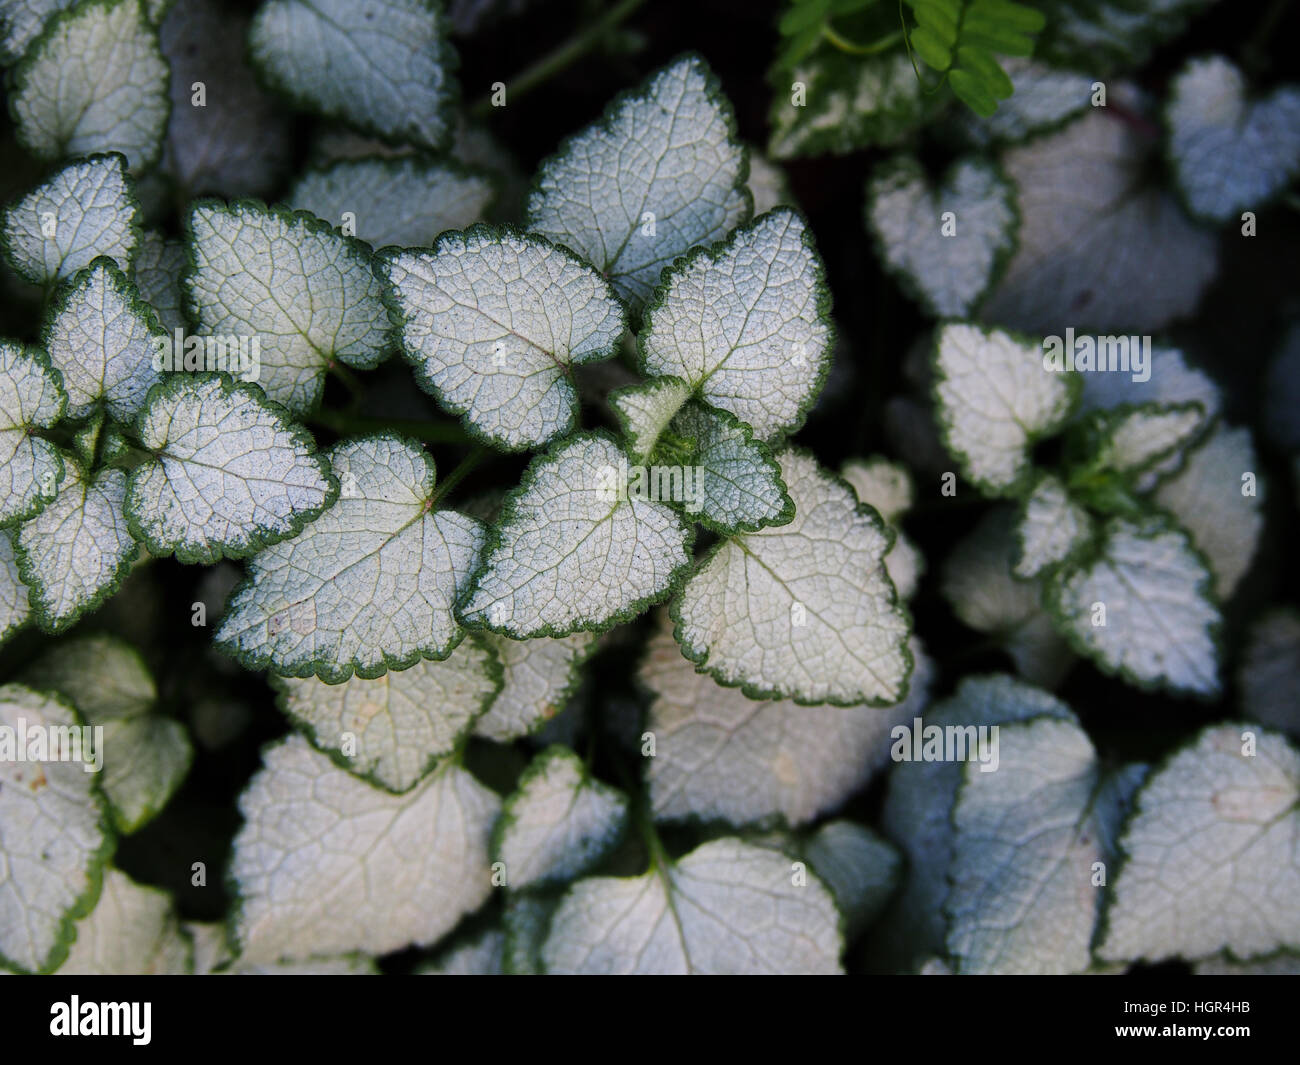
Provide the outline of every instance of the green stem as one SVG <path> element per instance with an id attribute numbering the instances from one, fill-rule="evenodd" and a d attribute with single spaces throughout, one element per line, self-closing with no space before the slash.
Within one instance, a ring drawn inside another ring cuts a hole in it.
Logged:
<path id="1" fill-rule="evenodd" d="M 472 439 L 463 427 L 455 423 L 399 419 L 378 418 L 335 411 L 321 408 L 308 416 L 309 422 L 342 435 L 362 435 L 390 431 L 413 437 L 429 443 L 443 443 L 462 444 L 469 443 Z"/>
<path id="2" fill-rule="evenodd" d="M 359 377 L 348 368 L 337 360 L 333 360 L 327 366 L 328 372 L 334 375 L 348 390 L 355 402 L 360 400 L 364 394 L 364 386 Z"/>
<path id="3" fill-rule="evenodd" d="M 623 0 L 610 8 L 586 29 L 528 67 L 506 83 L 511 97 L 517 97 L 531 90 L 563 70 L 590 50 L 611 30 L 642 6 L 645 0 Z M 485 118 L 492 109 L 490 97 L 483 97 L 469 109 L 474 118 Z"/>
<path id="4" fill-rule="evenodd" d="M 481 463 L 488 453 L 488 449 L 481 445 L 476 445 L 469 453 L 452 471 L 449 475 L 438 483 L 431 501 L 434 505 L 453 490 L 459 482 Z"/>
<path id="5" fill-rule="evenodd" d="M 1274 0 L 1258 23 L 1254 32 L 1249 38 L 1241 50 L 1243 65 L 1254 72 L 1259 72 L 1267 67 L 1267 55 L 1269 42 L 1273 37 L 1276 25 L 1289 6 L 1289 0 Z"/>
<path id="6" fill-rule="evenodd" d="M 649 803 L 639 798 L 636 803 L 637 811 L 635 819 L 640 833 L 648 851 L 652 867 L 666 878 L 671 867 L 671 862 L 654 826 L 653 816 L 650 811 Z"/>
<path id="7" fill-rule="evenodd" d="M 822 26 L 822 36 L 839 50 L 849 54 L 865 56 L 875 55 L 888 50 L 905 37 L 902 30 L 892 32 L 877 40 L 865 45 L 861 45 L 842 36 L 827 23 Z"/>

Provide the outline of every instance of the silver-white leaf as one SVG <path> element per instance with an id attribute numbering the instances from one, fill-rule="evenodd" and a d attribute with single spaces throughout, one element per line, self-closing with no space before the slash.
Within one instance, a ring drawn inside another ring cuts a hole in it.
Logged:
<path id="1" fill-rule="evenodd" d="M 671 266 L 647 311 L 638 341 L 642 371 L 651 376 L 671 375 L 686 381 L 706 401 L 748 423 L 761 440 L 797 429 L 818 393 L 829 365 L 832 330 L 829 319 L 829 299 L 821 264 L 805 221 L 789 208 L 779 208 L 736 230 L 724 244 L 698 252 Z"/>
<path id="2" fill-rule="evenodd" d="M 538 446 L 571 431 L 576 423 L 578 402 L 571 367 L 613 356 L 624 329 L 624 311 L 608 285 L 592 268 L 564 249 L 529 236 L 477 225 L 466 232 L 445 233 L 431 252 L 407 251 L 394 254 L 384 262 L 392 296 L 402 318 L 402 340 L 422 384 L 447 408 L 465 417 L 468 427 L 499 447 L 515 450 Z"/>
<path id="3" fill-rule="evenodd" d="M 777 852 L 730 837 L 706 843 L 679 860 L 638 877 L 585 879 L 572 886 L 554 915 L 543 953 L 544 966 L 551 974 L 832 974 L 840 972 L 839 956 L 842 946 L 835 903 L 829 891 L 813 876 L 803 887 L 793 886 L 790 860 Z"/>
<path id="4" fill-rule="evenodd" d="M 50 429 L 64 416 L 67 402 L 61 378 L 44 353 L 36 349 L 2 341 L 0 345 L 0 525 L 31 517 L 55 496 L 65 471 L 62 457 L 54 444 L 32 434 L 32 429 Z"/>
<path id="5" fill-rule="evenodd" d="M 900 847 L 907 861 L 902 886 L 875 928 L 871 953 L 882 967 L 914 972 L 927 957 L 944 949 L 945 925 L 943 906 L 949 891 L 947 876 L 953 853 L 953 824 L 951 816 L 964 772 L 962 764 L 950 761 L 900 761 L 890 774 L 881 823 L 885 837 Z M 1000 726 L 1045 715 L 1074 722 L 1072 710 L 1050 694 L 1005 674 L 964 678 L 953 696 L 932 708 L 922 721 L 925 728 Z M 900 754 L 911 752 L 910 738 L 900 749 Z"/>
<path id="6" fill-rule="evenodd" d="M 84 612 L 97 608 L 115 589 L 139 551 L 124 513 L 126 478 L 122 471 L 111 467 L 90 474 L 70 457 L 65 457 L 66 475 L 57 496 L 35 517 L 18 528 L 15 537 L 20 572 L 29 589 L 33 612 L 42 629 L 56 633 L 70 626 Z"/>
<path id="7" fill-rule="evenodd" d="M 500 687 L 500 668 L 490 648 L 473 638 L 463 641 L 446 660 L 419 660 L 408 669 L 392 670 L 373 680 L 355 676 L 337 685 L 315 678 L 271 678 L 280 693 L 281 708 L 306 731 L 318 747 L 332 753 L 357 775 L 398 793 L 409 790 L 436 766 L 437 760 L 456 749 Z"/>
<path id="8" fill-rule="evenodd" d="M 1016 215 L 1013 190 L 992 164 L 973 158 L 959 160 L 934 189 L 916 158 L 905 155 L 878 169 L 869 183 L 867 217 L 887 267 L 901 275 L 906 287 L 917 295 L 930 313 L 937 317 L 960 317 L 969 314 L 983 297 L 1015 243 Z"/>
<path id="9" fill-rule="evenodd" d="M 79 5 L 54 17 L 14 70 L 10 106 L 21 142 L 38 157 L 50 159 L 110 151 L 122 152 L 134 172 L 146 169 L 157 160 L 169 112 L 168 69 L 160 49 L 157 31 L 148 19 L 142 0 L 107 0 Z"/>
<path id="10" fill-rule="evenodd" d="M 112 847 L 108 837 L 108 819 L 96 777 L 81 761 L 40 759 L 19 761 L 17 751 L 5 751 L 0 760 L 0 970 L 47 971 L 61 963 L 72 936 L 73 917 L 90 906 L 99 892 L 102 867 Z M 16 740 L 18 731 L 58 735 L 52 731 L 72 729 L 79 747 L 81 722 L 69 705 L 16 684 L 0 686 L 0 725 Z"/>
<path id="11" fill-rule="evenodd" d="M 1215 222 L 1228 221 L 1244 210 L 1258 211 L 1300 172 L 1300 86 L 1282 86 L 1262 100 L 1248 100 L 1246 80 L 1239 68 L 1221 55 L 1194 58 L 1171 81 L 1165 118 L 1169 128 L 1169 150 L 1176 180 L 1193 214 Z"/>
<path id="12" fill-rule="evenodd" d="M 686 382 L 674 377 L 654 377 L 644 382 L 615 390 L 609 394 L 608 400 L 621 427 L 629 455 L 637 462 L 644 462 L 650 457 L 663 433 L 690 397 L 693 389 Z"/>
<path id="13" fill-rule="evenodd" d="M 272 962 L 359 951 L 378 955 L 412 945 L 430 945 L 486 900 L 491 890 L 487 837 L 500 809 L 500 800 L 462 768 L 447 762 L 409 792 L 396 797 L 352 776 L 296 735 L 265 750 L 262 768 L 253 778 L 238 804 L 245 823 L 235 838 L 230 870 L 241 899 L 235 931 L 245 962 Z"/>
<path id="14" fill-rule="evenodd" d="M 628 800 L 621 792 L 593 778 L 580 759 L 566 747 L 554 746 L 538 755 L 520 778 L 516 792 L 507 799 L 494 834 L 493 857 L 504 864 L 508 885 L 516 890 L 557 882 L 566 882 L 587 871 L 618 843 L 627 822 Z"/>
<path id="15" fill-rule="evenodd" d="M 0 645 L 26 623 L 30 616 L 30 604 L 26 585 L 22 582 L 12 541 L 9 536 L 0 534 Z"/>
<path id="16" fill-rule="evenodd" d="M 1112 811 L 1100 808 L 1097 757 L 1086 733 L 1074 722 L 1043 716 L 1026 723 L 999 727 L 999 760 L 993 773 L 977 762 L 967 762 L 952 814 L 954 828 L 950 888 L 945 908 L 949 923 L 946 943 L 961 973 L 1044 975 L 1083 972 L 1091 963 L 1090 944 L 1103 893 L 1095 882 L 1098 862 L 1105 868 L 1107 857 L 1097 822 Z"/>
<path id="17" fill-rule="evenodd" d="M 713 74 L 699 56 L 686 56 L 650 76 L 639 89 L 614 101 L 601 122 L 574 135 L 541 167 L 527 205 L 527 227 L 573 249 L 594 265 L 635 310 L 649 299 L 663 269 L 692 247 L 717 241 L 751 216 L 752 205 L 744 181 L 747 169 L 745 148 L 736 140 L 734 116 Z"/>
<path id="18" fill-rule="evenodd" d="M 983 319 L 1033 333 L 1061 333 L 1063 322 L 1075 328 L 1152 332 L 1193 311 L 1218 268 L 1215 236 L 1191 224 L 1173 197 L 1144 181 L 1155 141 L 1112 108 L 1093 108 L 1061 130 L 1008 150 L 1002 159 L 1005 172 L 1018 188 L 1019 245 L 1002 278 L 982 308 Z M 1150 251 L 1159 247 L 1163 269 L 1151 270 Z M 1114 84 L 1108 86 L 1113 100 L 1124 96 Z"/>
<path id="19" fill-rule="evenodd" d="M 58 975 L 98 975 L 108 977 L 188 974 L 193 970 L 193 944 L 183 931 L 170 894 L 160 889 L 139 884 L 117 869 L 111 868 L 105 871 L 100 897 L 91 913 L 77 924 L 75 941 L 66 960 L 58 969 Z"/>
<path id="20" fill-rule="evenodd" d="M 1092 520 L 1086 510 L 1072 499 L 1059 479 L 1051 474 L 1042 474 L 1023 503 L 1016 533 L 1020 551 L 1014 572 L 1017 577 L 1030 578 L 1063 561 L 1081 548 L 1092 533 Z"/>
<path id="21" fill-rule="evenodd" d="M 1101 532 L 1099 542 L 1087 558 L 1050 574 L 1045 589 L 1045 602 L 1075 650 L 1091 657 L 1103 668 L 1145 688 L 1162 686 L 1172 691 L 1207 696 L 1216 695 L 1220 687 L 1217 633 L 1222 620 L 1212 592 L 1212 576 L 1187 533 L 1158 518 L 1137 521 L 1116 517 Z"/>
<path id="22" fill-rule="evenodd" d="M 527 640 L 515 640 L 492 633 L 483 633 L 483 638 L 499 657 L 503 672 L 502 687 L 487 712 L 474 723 L 474 734 L 497 742 L 507 742 L 534 732 L 563 711 L 580 678 L 581 668 L 596 646 L 596 635 L 589 632 L 577 632 L 562 638 L 539 637 Z"/>
<path id="23" fill-rule="evenodd" d="M 4 211 L 2 249 L 9 262 L 24 279 L 35 284 L 45 284 L 72 276 L 101 255 L 113 259 L 123 271 L 129 268 L 139 239 L 139 206 L 127 176 L 123 156 L 108 153 L 72 163 Z"/>
<path id="24" fill-rule="evenodd" d="M 155 364 L 155 338 L 159 336 L 159 323 L 125 275 L 108 259 L 96 261 L 59 293 L 42 339 L 54 367 L 60 371 L 69 398 L 67 415 L 73 419 L 84 419 L 102 402 L 111 418 L 129 425 L 143 406 L 146 395 L 161 375 Z"/>
<path id="25" fill-rule="evenodd" d="M 840 805 L 888 761 L 891 728 L 919 714 L 927 702 L 931 665 L 914 640 L 911 649 L 916 662 L 910 696 L 893 707 L 804 707 L 787 700 L 753 701 L 737 689 L 720 687 L 708 675 L 697 673 L 664 628 L 651 639 L 637 677 L 652 695 L 644 729 L 654 736 L 654 757 L 647 759 L 646 772 L 653 815 L 662 821 L 725 821 L 738 825 L 774 822 L 778 817 L 790 826 L 799 826 Z"/>
<path id="26" fill-rule="evenodd" d="M 172 552 L 184 563 L 212 564 L 224 557 L 243 557 L 266 545 L 291 537 L 335 499 L 337 492 L 326 462 L 316 455 L 313 441 L 250 385 L 237 385 L 226 376 L 174 377 L 151 395 L 137 427 L 138 442 L 153 455 L 133 470 L 128 481 L 126 512 L 156 556 Z"/>
<path id="27" fill-rule="evenodd" d="M 452 68 L 455 57 L 445 39 L 446 26 L 442 8 L 422 0 L 380 0 L 360 5 L 348 0 L 272 0 L 257 11 L 249 36 L 250 56 L 272 85 L 301 104 L 394 141 L 408 141 L 434 151 L 444 148 L 451 133 L 456 88 Z"/>
<path id="28" fill-rule="evenodd" d="M 730 414 L 697 402 L 691 402 L 681 409 L 671 424 L 671 430 L 681 438 L 693 442 L 691 460 L 694 478 L 694 499 L 686 499 L 686 510 L 711 529 L 723 535 L 786 523 L 793 516 L 793 504 L 785 490 L 779 467 L 766 447 L 754 440 L 750 428 Z"/>
<path id="29" fill-rule="evenodd" d="M 461 610 L 465 622 L 518 638 L 566 635 L 573 631 L 601 629 L 664 598 L 690 562 L 690 531 L 675 511 L 663 503 L 637 497 L 627 491 L 625 453 L 607 436 L 584 433 L 569 437 L 532 461 L 520 485 L 506 502 L 495 544 L 489 549 Z"/>
<path id="30" fill-rule="evenodd" d="M 941 424 L 947 447 L 962 464 L 965 477 L 987 494 L 1011 494 L 1025 485 L 1031 473 L 1029 450 L 1037 439 L 1053 432 L 1063 424 L 1074 403 L 1078 388 L 1074 375 L 1048 370 L 1041 350 L 1000 330 L 985 330 L 972 324 L 956 323 L 943 326 L 938 337 L 935 356 L 936 415 Z"/>
<path id="31" fill-rule="evenodd" d="M 381 285 L 363 248 L 310 217 L 243 201 L 228 206 L 211 203 L 198 204 L 189 215 L 189 233 L 193 270 L 186 277 L 188 297 L 200 333 L 259 343 L 258 383 L 272 399 L 297 413 L 312 408 L 321 396 L 324 370 L 336 359 L 353 368 L 368 369 L 378 364 L 387 353 L 388 318 L 381 299 Z"/>
<path id="32" fill-rule="evenodd" d="M 422 657 L 445 658 L 464 635 L 451 610 L 477 563 L 485 534 L 481 523 L 454 512 L 431 507 L 435 480 L 432 460 L 417 446 L 390 435 L 339 443 L 330 454 L 331 465 L 340 485 L 339 499 L 295 538 L 266 548 L 249 561 L 249 579 L 233 597 L 216 636 L 218 644 L 250 665 L 270 666 L 283 675 L 316 676 L 337 683 L 356 673 L 373 679 L 389 668 L 406 669 Z"/>
<path id="33" fill-rule="evenodd" d="M 409 248 L 430 246 L 446 230 L 461 230 L 480 220 L 493 196 L 493 185 L 484 173 L 444 161 L 433 162 L 409 157 L 396 160 L 370 157 L 339 161 L 323 169 L 311 169 L 299 179 L 285 198 L 293 207 L 309 211 L 337 227 L 350 220 L 355 228 L 354 235 L 377 248 L 389 245 Z"/>
<path id="34" fill-rule="evenodd" d="M 1214 577 L 1214 589 L 1220 601 L 1227 601 L 1251 566 L 1264 525 L 1265 484 L 1249 429 L 1218 425 L 1208 438 L 1188 455 L 1181 471 L 1158 486 L 1153 499 L 1176 517 L 1208 561 Z"/>
<path id="35" fill-rule="evenodd" d="M 910 627 L 882 561 L 893 539 L 874 512 L 861 507 L 849 486 L 820 468 L 811 456 L 788 448 L 776 457 L 795 510 L 792 522 L 723 540 L 704 559 L 673 606 L 676 635 L 687 656 L 726 685 L 741 685 L 747 694 L 760 698 L 791 698 L 803 703 L 892 704 L 904 696 L 912 664 L 906 646 Z"/>
<path id="36" fill-rule="evenodd" d="M 1127 857 L 1116 878 L 1098 953 L 1103 959 L 1119 961 L 1203 958 L 1226 949 L 1240 960 L 1300 946 L 1300 915 L 1294 901 L 1300 894 L 1300 864 L 1295 843 L 1300 827 L 1300 753 L 1279 734 L 1239 725 L 1213 725 L 1153 773 L 1138 794 L 1136 810 L 1123 833 L 1121 845 Z"/>
<path id="37" fill-rule="evenodd" d="M 134 280 L 141 298 L 152 307 L 165 331 L 171 337 L 177 329 L 184 329 L 186 324 L 181 293 L 181 277 L 185 264 L 185 248 L 181 241 L 165 237 L 156 230 L 146 230 L 142 235 L 136 254 L 134 268 Z"/>

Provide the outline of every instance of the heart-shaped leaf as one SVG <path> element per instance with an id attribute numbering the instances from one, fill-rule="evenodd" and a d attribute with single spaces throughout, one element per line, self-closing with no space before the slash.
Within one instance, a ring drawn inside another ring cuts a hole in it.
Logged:
<path id="1" fill-rule="evenodd" d="M 12 72 L 13 88 L 10 104 L 20 140 L 37 157 L 49 159 L 108 151 L 122 152 L 134 172 L 149 168 L 157 161 L 169 111 L 169 71 L 160 49 L 156 28 L 148 21 L 142 0 L 82 0 L 73 7 L 52 17 Z"/>
<path id="2" fill-rule="evenodd" d="M 486 900 L 491 890 L 488 850 L 490 830 L 500 811 L 500 800 L 462 768 L 446 761 L 414 789 L 395 797 L 351 775 L 296 735 L 263 751 L 263 768 L 255 775 L 239 801 L 244 824 L 235 838 L 230 870 L 241 899 L 234 928 L 244 961 L 263 963 L 358 951 L 379 955 L 411 945 L 430 945 Z"/>
<path id="3" fill-rule="evenodd" d="M 790 523 L 722 540 L 703 560 L 672 607 L 676 635 L 684 653 L 723 684 L 741 687 L 752 698 L 790 698 L 802 703 L 891 705 L 905 696 L 912 663 L 906 644 L 911 626 L 882 563 L 893 538 L 874 511 L 860 505 L 849 486 L 821 469 L 809 455 L 788 448 L 776 457 L 796 512 Z"/>
<path id="4" fill-rule="evenodd" d="M 67 403 L 61 376 L 41 350 L 9 343 L 0 343 L 0 525 L 24 520 L 34 515 L 57 494 L 58 486 L 64 476 L 64 463 L 56 446 L 50 442 L 32 434 L 32 430 L 50 428 L 64 416 Z"/>
<path id="5" fill-rule="evenodd" d="M 1098 412 L 1089 417 L 1083 431 L 1088 440 L 1086 465 L 1089 471 L 1112 471 L 1129 479 L 1181 454 L 1184 449 L 1203 429 L 1207 421 L 1204 409 L 1198 403 L 1172 404 L 1145 403 L 1141 404 L 1125 404 Z"/>
<path id="6" fill-rule="evenodd" d="M 621 792 L 592 778 L 579 758 L 565 746 L 554 746 L 539 754 L 520 777 L 515 793 L 507 799 L 493 834 L 492 854 L 495 860 L 504 863 L 507 882 L 515 890 L 571 880 L 596 865 L 619 841 L 627 824 L 628 800 Z"/>
<path id="7" fill-rule="evenodd" d="M 1061 334 L 1063 322 L 1078 330 L 1152 332 L 1193 311 L 1218 268 L 1215 236 L 1192 224 L 1172 197 L 1148 180 L 1155 145 L 1138 124 L 1120 117 L 1116 107 L 1097 107 L 1060 130 L 1008 150 L 1002 157 L 1003 171 L 1018 189 L 1018 246 L 1001 279 L 981 309 L 985 320 L 1033 333 Z M 1123 85 L 1109 85 L 1111 103 L 1122 104 L 1126 114 L 1143 110 Z M 1151 270 L 1150 248 L 1161 248 L 1162 270 Z"/>
<path id="8" fill-rule="evenodd" d="M 378 0 L 360 6 L 347 0 L 272 0 L 257 11 L 249 36 L 250 57 L 271 85 L 301 105 L 395 141 L 407 141 L 435 151 L 444 148 L 451 134 L 456 88 L 453 73 L 455 54 L 445 39 L 446 23 L 441 7 L 426 0 Z"/>
<path id="9" fill-rule="evenodd" d="M 714 76 L 700 56 L 686 55 L 649 77 L 639 89 L 615 99 L 600 121 L 568 139 L 557 153 L 541 164 L 527 206 L 527 228 L 575 250 L 607 278 L 621 297 L 637 310 L 647 301 L 663 269 L 691 247 L 717 241 L 751 216 L 752 205 L 746 185 L 747 165 L 745 147 L 736 139 L 734 115 Z"/>
<path id="10" fill-rule="evenodd" d="M 143 406 L 149 390 L 161 378 L 156 357 L 161 327 L 152 309 L 140 299 L 134 286 L 112 260 L 100 257 L 58 292 L 42 340 L 54 367 L 60 371 L 68 399 L 68 416 L 73 419 L 87 418 L 101 402 L 111 418 L 129 425 Z"/>
<path id="11" fill-rule="evenodd" d="M 409 669 L 420 657 L 445 658 L 464 636 L 451 610 L 477 563 L 485 532 L 475 519 L 434 507 L 434 465 L 422 448 L 393 436 L 377 436 L 338 444 L 328 457 L 341 488 L 338 499 L 295 538 L 266 548 L 249 561 L 249 580 L 233 595 L 215 641 L 251 668 L 271 667 L 285 676 L 318 676 L 335 684 L 354 674 L 374 679 L 389 669 Z"/>
<path id="12" fill-rule="evenodd" d="M 695 401 L 683 407 L 671 423 L 671 431 L 680 439 L 691 442 L 688 458 L 695 469 L 695 500 L 686 500 L 685 509 L 711 531 L 723 536 L 788 523 L 794 515 L 794 505 L 786 492 L 778 464 L 767 447 L 754 439 L 750 427 L 729 413 Z"/>
<path id="13" fill-rule="evenodd" d="M 961 973 L 1044 974 L 1082 972 L 1091 965 L 1090 944 L 1103 893 L 1095 877 L 1112 858 L 1105 846 L 1117 827 L 1131 777 L 1121 777 L 1121 787 L 1103 785 L 1092 744 L 1078 724 L 1045 716 L 1026 723 L 999 727 L 997 771 L 983 772 L 989 765 L 967 761 L 952 812 L 953 830 L 950 888 L 944 910 L 948 920 L 947 945 Z"/>
<path id="14" fill-rule="evenodd" d="M 1017 219 L 1012 188 L 991 163 L 965 158 L 954 165 L 937 187 L 932 189 L 918 160 L 906 155 L 877 169 L 868 185 L 867 217 L 884 262 L 935 317 L 960 317 L 970 314 L 983 297 L 1014 248 Z"/>
<path id="15" fill-rule="evenodd" d="M 965 477 L 987 495 L 1015 495 L 1027 488 L 1032 472 L 1029 453 L 1033 442 L 1056 431 L 1065 421 L 1077 399 L 1079 384 L 1074 374 L 1051 372 L 1039 347 L 1000 330 L 986 330 L 968 323 L 946 324 L 938 334 L 934 359 L 936 412 L 947 448 L 960 463 Z"/>
<path id="16" fill-rule="evenodd" d="M 666 429 L 691 396 L 692 387 L 678 377 L 660 376 L 638 384 L 617 389 L 609 394 L 608 400 L 619 423 L 629 456 L 638 463 L 648 460 Z"/>
<path id="17" fill-rule="evenodd" d="M 567 438 L 533 460 L 518 487 L 506 498 L 500 519 L 460 612 L 466 623 L 520 639 L 541 635 L 560 636 L 580 630 L 598 631 L 629 618 L 671 594 L 690 563 L 691 530 L 671 507 L 629 491 L 626 454 L 604 433 L 581 433 Z"/>
<path id="18" fill-rule="evenodd" d="M 1202 958 L 1226 949 L 1241 959 L 1300 947 L 1300 917 L 1293 903 L 1300 891 L 1300 871 L 1295 848 L 1300 797 L 1300 754 L 1281 735 L 1240 725 L 1212 725 L 1152 774 L 1137 796 L 1136 808 L 1120 839 L 1125 860 L 1116 878 L 1098 944 L 1099 957 L 1117 961 Z"/>
<path id="19" fill-rule="evenodd" d="M 295 535 L 337 497 L 337 487 L 308 433 L 288 420 L 286 413 L 251 385 L 239 385 L 224 375 L 173 378 L 151 392 L 137 427 L 138 442 L 154 456 L 134 468 L 128 482 L 126 513 L 134 531 L 156 556 L 174 552 L 182 563 L 212 564 L 224 557 L 239 558 Z"/>
<path id="20" fill-rule="evenodd" d="M 42 629 L 55 634 L 71 626 L 83 614 L 95 609 L 115 592 L 138 553 L 138 545 L 132 536 L 124 512 L 126 477 L 119 469 L 107 468 L 91 474 L 69 455 L 64 457 L 66 473 L 55 498 L 35 517 L 18 527 L 14 536 L 20 574 L 29 591 L 34 616 Z"/>
<path id="21" fill-rule="evenodd" d="M 19 275 L 32 283 L 46 285 L 86 269 L 98 255 L 112 258 L 122 270 L 128 269 L 140 238 L 139 207 L 121 155 L 113 153 L 77 161 L 57 172 L 49 181 L 5 209 L 0 230 L 0 250 Z"/>
<path id="22" fill-rule="evenodd" d="M 571 367 L 613 356 L 624 330 L 624 312 L 607 283 L 594 270 L 565 249 L 534 237 L 478 224 L 464 233 L 445 233 L 431 252 L 403 251 L 383 261 L 406 353 L 424 386 L 446 407 L 464 416 L 468 427 L 495 445 L 514 451 L 543 444 L 572 430 L 578 414 Z"/>
<path id="23" fill-rule="evenodd" d="M 1192 60 L 1171 82 L 1165 118 L 1169 128 L 1169 149 L 1177 182 L 1193 214 L 1213 222 L 1225 222 L 1244 210 L 1258 211 L 1300 171 L 1300 87 L 1286 85 L 1261 100 L 1248 101 L 1244 76 L 1234 64 L 1219 55 Z"/>
<path id="24" fill-rule="evenodd" d="M 1172 691 L 1211 697 L 1219 691 L 1219 610 L 1212 596 L 1212 575 L 1186 533 L 1162 518 L 1134 520 L 1113 518 L 1102 531 L 1096 545 L 1077 563 L 1050 573 L 1043 598 L 1064 636 L 1078 653 L 1091 657 L 1105 672 L 1116 673 L 1143 688 L 1162 686 Z"/>
<path id="25" fill-rule="evenodd" d="M 830 892 L 812 876 L 803 887 L 792 886 L 790 859 L 769 849 L 729 838 L 707 842 L 676 862 L 661 864 L 642 876 L 626 878 L 602 877 L 578 881 L 569 891 L 553 917 L 542 956 L 547 971 L 554 974 L 675 973 L 680 974 L 839 973 L 842 944 L 838 914 Z"/>
<path id="26" fill-rule="evenodd" d="M 0 878 L 0 967 L 23 971 L 51 971 L 65 958 L 73 933 L 73 920 L 89 911 L 99 893 L 103 867 L 113 848 L 108 817 L 95 773 L 87 772 L 83 761 L 51 757 L 50 740 L 56 737 L 74 753 L 81 745 L 81 722 L 68 704 L 18 685 L 0 686 L 0 724 L 15 743 L 21 734 L 25 752 L 4 751 L 0 759 Z M 26 748 L 32 736 L 44 737 L 41 750 Z"/>
<path id="27" fill-rule="evenodd" d="M 646 311 L 638 345 L 642 372 L 649 376 L 674 376 L 684 381 L 709 404 L 729 412 L 752 427 L 759 440 L 797 430 L 820 390 L 829 367 L 832 338 L 829 292 L 810 232 L 802 218 L 790 208 L 779 208 L 734 231 L 725 242 L 693 253 L 669 268 Z"/>
<path id="28" fill-rule="evenodd" d="M 202 201 L 191 210 L 188 221 L 191 268 L 185 279 L 192 318 L 202 333 L 259 345 L 258 382 L 270 398 L 296 413 L 311 409 L 320 399 L 325 369 L 336 359 L 353 368 L 374 368 L 388 353 L 388 319 L 367 249 L 306 214 L 265 207 L 253 200 L 228 205 Z"/>

